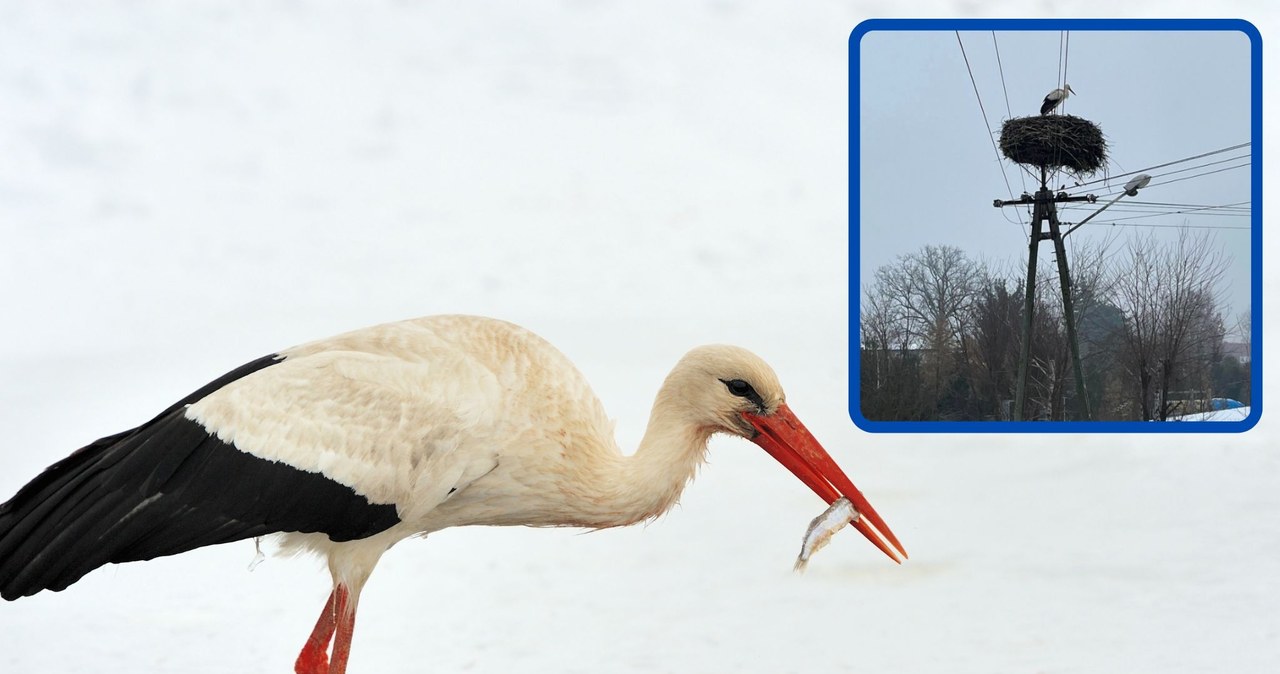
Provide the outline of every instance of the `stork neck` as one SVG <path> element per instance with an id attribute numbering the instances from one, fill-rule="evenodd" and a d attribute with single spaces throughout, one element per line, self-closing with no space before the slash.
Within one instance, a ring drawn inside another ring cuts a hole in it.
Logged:
<path id="1" fill-rule="evenodd" d="M 660 401 L 654 406 L 646 432 L 636 452 L 626 459 L 618 475 L 621 483 L 617 485 L 620 494 L 629 505 L 628 524 L 658 516 L 673 506 L 705 457 L 707 443 L 712 431 L 689 422 L 681 410 Z"/>

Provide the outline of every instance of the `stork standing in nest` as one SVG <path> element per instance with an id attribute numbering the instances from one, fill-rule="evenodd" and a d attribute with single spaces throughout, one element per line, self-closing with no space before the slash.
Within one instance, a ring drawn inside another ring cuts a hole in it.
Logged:
<path id="1" fill-rule="evenodd" d="M 1064 102 L 1069 95 L 1075 93 L 1069 84 L 1061 88 L 1055 89 L 1045 96 L 1040 111 L 1041 116 L 1050 114 Z"/>

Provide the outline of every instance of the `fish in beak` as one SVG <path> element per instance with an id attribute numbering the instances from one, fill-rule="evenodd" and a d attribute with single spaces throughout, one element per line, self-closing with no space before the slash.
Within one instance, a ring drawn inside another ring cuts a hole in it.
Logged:
<path id="1" fill-rule="evenodd" d="M 903 547 L 884 521 L 822 446 L 784 403 L 775 412 L 768 414 L 742 413 L 743 418 L 757 431 L 751 440 L 771 455 L 830 505 L 842 497 L 847 498 L 860 516 L 850 523 L 873 544 L 899 564 L 908 557 Z"/>

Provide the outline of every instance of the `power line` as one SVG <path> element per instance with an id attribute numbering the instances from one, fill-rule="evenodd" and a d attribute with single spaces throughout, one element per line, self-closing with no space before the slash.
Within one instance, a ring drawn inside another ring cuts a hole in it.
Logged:
<path id="1" fill-rule="evenodd" d="M 1234 166 L 1230 166 L 1215 170 L 1183 177 L 1172 180 L 1163 181 L 1158 184 L 1162 186 L 1182 181 L 1235 169 L 1249 167 L 1252 162 L 1247 162 Z"/>
<path id="2" fill-rule="evenodd" d="M 1201 211 L 1207 209 L 1189 209 L 1191 210 L 1166 212 L 1159 212 L 1147 215 L 1135 215 L 1118 218 L 1114 218 L 1110 221 L 1112 222 L 1123 220 L 1140 219 L 1165 215 L 1189 214 L 1199 214 L 1194 211 Z M 1206 207 L 1209 208 L 1217 208 L 1215 207 Z"/>
<path id="3" fill-rule="evenodd" d="M 994 29 L 991 33 L 1001 81 L 1002 88 L 1006 104 L 1006 108 L 1009 120 L 1013 117 L 1007 90 L 1005 77 L 1003 71 L 1001 58 L 995 30 Z M 1023 171 L 1019 171 L 1018 175 L 1020 179 L 1024 194 L 1027 190 Z M 1021 214 L 1019 211 L 1019 220 L 1021 223 Z"/>
<path id="4" fill-rule="evenodd" d="M 1171 171 L 1153 175 L 1150 177 L 1155 178 L 1190 171 L 1200 168 L 1245 159 L 1251 161 L 1251 154 L 1246 154 L 1211 162 L 1209 162 L 1181 169 Z"/>
<path id="5" fill-rule="evenodd" d="M 1060 89 L 1062 87 L 1063 77 L 1063 47 L 1064 33 L 1060 30 L 1060 35 L 1059 50 L 1058 55 L 1059 57 L 1056 84 Z"/>
<path id="6" fill-rule="evenodd" d="M 1222 218 L 1232 217 L 1247 218 L 1253 215 L 1248 212 L 1224 212 L 1214 207 L 1209 207 L 1203 210 L 1194 209 L 1181 211 L 1173 211 L 1165 209 L 1133 208 L 1125 208 L 1117 204 L 1109 209 L 1112 213 L 1166 215 L 1183 214 L 1193 216 L 1208 216 Z M 1068 207 L 1064 207 L 1060 210 L 1080 212 L 1094 208 Z"/>
<path id="7" fill-rule="evenodd" d="M 1065 41 L 1063 63 L 1063 73 L 1062 71 L 1063 78 L 1062 85 L 1066 85 L 1067 74 L 1069 61 L 1069 54 L 1070 30 L 1065 31 Z"/>
<path id="8" fill-rule="evenodd" d="M 1126 200 L 1123 205 L 1137 205 L 1160 206 L 1178 207 L 1187 208 L 1203 208 L 1208 206 L 1201 204 L 1192 204 L 1161 202 L 1153 202 L 1133 200 Z M 1221 206 L 1217 208 L 1230 208 L 1240 210 L 1251 210 L 1246 206 L 1252 203 L 1250 201 L 1237 202 L 1241 205 Z"/>
<path id="9" fill-rule="evenodd" d="M 1062 62 L 1062 78 L 1061 87 L 1067 87 L 1067 69 L 1069 57 L 1069 49 L 1070 31 L 1065 31 L 1065 41 L 1064 52 Z M 1062 107 L 1062 113 L 1065 114 L 1066 99 L 1065 95 L 1061 103 Z"/>
<path id="10" fill-rule="evenodd" d="M 1245 160 L 1244 164 L 1240 164 L 1233 166 L 1224 166 L 1224 168 L 1208 171 L 1191 175 L 1186 175 L 1170 180 L 1161 180 L 1161 182 L 1148 185 L 1142 189 L 1151 189 L 1159 187 L 1165 187 L 1166 184 L 1178 183 L 1195 178 L 1201 178 L 1205 175 L 1210 175 L 1233 169 L 1243 169 L 1248 167 L 1251 162 Z M 1097 194 L 1097 198 L 1108 197 L 1124 192 L 1124 187 L 1113 189 L 1111 192 L 1104 192 L 1101 194 Z"/>
<path id="11" fill-rule="evenodd" d="M 1150 176 L 1153 179 L 1208 167 L 1234 161 L 1245 160 L 1243 164 L 1231 167 L 1226 167 L 1220 170 L 1226 170 L 1248 166 L 1251 162 L 1251 154 L 1245 154 L 1221 160 L 1199 164 L 1185 168 L 1157 174 Z M 1171 183 L 1204 175 L 1208 175 L 1220 171 L 1210 171 L 1172 180 L 1159 181 L 1157 184 L 1162 185 Z M 1123 191 L 1123 189 L 1118 189 L 1101 196 L 1115 195 Z"/>
<path id="12" fill-rule="evenodd" d="M 1194 204 L 1177 204 L 1171 203 L 1167 204 L 1156 202 L 1131 202 L 1127 200 L 1110 207 L 1114 210 L 1121 209 L 1135 211 L 1157 211 L 1168 212 L 1172 209 L 1207 210 L 1213 210 L 1220 211 L 1224 214 L 1241 215 L 1247 215 L 1252 212 L 1249 206 Z M 1061 208 L 1081 208 L 1076 204 L 1064 204 Z M 1248 204 L 1248 201 L 1238 203 Z"/>
<path id="13" fill-rule="evenodd" d="M 995 53 L 997 60 L 998 68 L 1008 116 L 1010 119 L 1013 117 L 1009 100 L 1006 83 L 1003 71 L 1002 64 L 995 30 L 991 31 Z"/>
<path id="14" fill-rule="evenodd" d="M 1059 38 L 1059 45 L 1058 54 L 1059 58 L 1056 85 L 1057 89 L 1063 89 L 1066 85 L 1067 71 L 1069 55 L 1069 35 L 1070 31 L 1060 31 Z M 1062 106 L 1063 113 L 1065 113 L 1065 99 L 1058 105 Z"/>
<path id="15" fill-rule="evenodd" d="M 1120 210 L 1131 212 L 1186 213 L 1200 215 L 1204 214 L 1217 215 L 1224 217 L 1248 217 L 1251 213 L 1251 208 L 1239 204 L 1250 204 L 1249 200 L 1222 205 L 1172 204 L 1162 204 L 1158 202 L 1131 202 L 1127 201 L 1109 206 L 1113 211 Z M 1080 210 L 1084 208 L 1092 209 L 1092 205 L 1082 206 L 1068 203 L 1061 206 L 1063 210 Z M 1170 207 L 1184 210 L 1170 211 Z M 1165 208 L 1153 208 L 1152 206 L 1165 206 Z"/>
<path id="16" fill-rule="evenodd" d="M 1085 225 L 1107 225 L 1115 227 L 1141 227 L 1164 228 L 1202 229 L 1213 230 L 1249 230 L 1253 228 L 1247 226 L 1231 226 L 1225 225 L 1221 226 L 1205 225 L 1175 224 L 1153 223 L 1122 223 L 1111 221 L 1106 222 L 1090 222 Z"/>
<path id="17" fill-rule="evenodd" d="M 1128 172 L 1097 179 L 1077 184 L 1076 187 L 1080 187 L 1103 182 L 1131 175 L 1197 159 L 1250 146 L 1251 142 L 1243 143 L 1184 158 Z"/>
<path id="18" fill-rule="evenodd" d="M 1149 185 L 1143 189 L 1148 190 L 1195 178 L 1201 177 L 1239 168 L 1245 168 L 1250 166 L 1252 162 L 1246 162 L 1235 166 L 1230 166 L 1214 170 L 1159 182 Z M 1124 191 L 1123 187 L 1104 194 L 1096 195 L 1099 197 L 1111 196 L 1120 193 Z"/>
<path id="19" fill-rule="evenodd" d="M 1002 160 L 983 105 L 970 64 L 958 31 L 954 31 L 962 54 L 984 122 L 987 132 L 987 136 L 991 143 L 997 158 L 997 162 L 999 166 L 1011 200 L 1013 199 L 1012 189 L 1007 177 Z M 1025 223 L 1022 223 L 1019 212 L 1019 221 L 1026 230 Z"/>

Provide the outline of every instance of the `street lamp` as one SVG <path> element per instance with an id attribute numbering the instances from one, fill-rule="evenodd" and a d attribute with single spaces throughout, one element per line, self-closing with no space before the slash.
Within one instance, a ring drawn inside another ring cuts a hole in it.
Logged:
<path id="1" fill-rule="evenodd" d="M 1139 189 L 1143 188 L 1150 183 L 1151 177 L 1147 174 L 1139 174 L 1126 183 L 1124 190 L 1124 194 L 1128 196 L 1136 196 Z"/>
<path id="2" fill-rule="evenodd" d="M 1069 229 L 1061 236 L 1065 237 L 1108 208 L 1122 197 L 1127 196 L 1137 196 L 1138 190 L 1146 187 L 1150 182 L 1151 176 L 1144 173 L 1135 176 L 1129 181 L 1126 184 L 1123 191 L 1102 207 Z"/>

